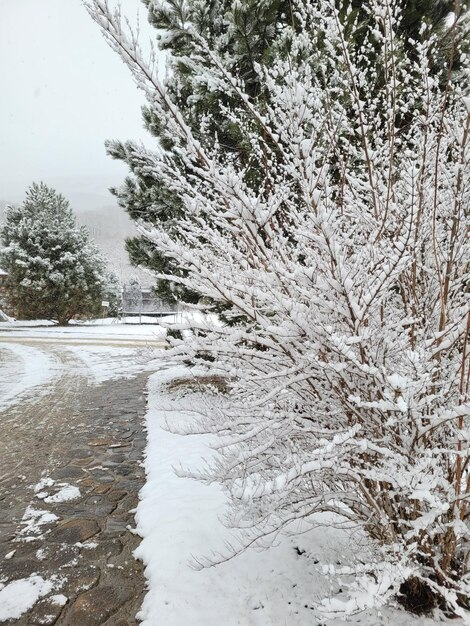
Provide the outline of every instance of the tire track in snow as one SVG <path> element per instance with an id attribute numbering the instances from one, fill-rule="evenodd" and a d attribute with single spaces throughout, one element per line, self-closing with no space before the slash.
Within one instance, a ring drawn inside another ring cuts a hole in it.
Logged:
<path id="1" fill-rule="evenodd" d="M 40 349 L 18 343 L 1 343 L 0 348 L 0 415 L 7 408 L 24 400 L 26 396 L 33 395 L 37 397 L 47 392 L 47 384 L 59 374 L 58 361 L 52 354 Z"/>
<path id="2" fill-rule="evenodd" d="M 4 403 L 0 411 L 0 536 L 11 531 L 11 523 L 18 523 L 28 505 L 31 494 L 31 485 L 35 484 L 44 472 L 48 472 L 61 460 L 57 457 L 65 455 L 63 442 L 73 438 L 73 431 L 80 424 L 75 421 L 74 406 L 78 397 L 86 392 L 88 378 L 83 362 L 67 351 L 49 349 L 40 356 L 34 353 L 35 364 L 9 392 L 8 396 L 12 401 L 7 405 L 4 397 Z M 15 356 L 26 357 L 31 348 L 18 344 L 18 350 L 13 351 Z M 2 527 L 8 518 L 10 528 Z M 39 365 L 43 368 L 52 368 L 41 370 L 33 369 Z M 19 392 L 16 396 L 12 396 L 15 389 Z M 27 386 L 28 382 L 32 383 L 32 387 Z"/>

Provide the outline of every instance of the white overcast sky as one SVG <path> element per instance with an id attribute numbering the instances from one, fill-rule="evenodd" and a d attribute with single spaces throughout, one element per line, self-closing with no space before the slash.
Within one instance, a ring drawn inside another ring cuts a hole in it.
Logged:
<path id="1" fill-rule="evenodd" d="M 127 167 L 105 155 L 104 139 L 142 139 L 151 146 L 152 140 L 143 128 L 140 108 L 144 102 L 127 69 L 116 54 L 109 48 L 79 0 L 0 0 L 0 201 L 20 202 L 30 182 L 43 180 L 65 195 L 92 194 L 113 202 L 106 189 L 113 184 L 119 184 L 127 173 Z M 146 23 L 146 10 L 139 0 L 125 0 L 122 4 L 124 13 L 133 21 L 139 11 L 143 28 Z"/>

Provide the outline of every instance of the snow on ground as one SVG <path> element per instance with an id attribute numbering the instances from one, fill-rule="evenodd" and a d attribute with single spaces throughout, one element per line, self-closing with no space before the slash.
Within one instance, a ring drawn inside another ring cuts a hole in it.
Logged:
<path id="1" fill-rule="evenodd" d="M 233 559 L 214 567 L 198 570 L 193 565 L 220 551 L 227 553 L 224 547 L 227 542 L 237 545 L 237 536 L 222 525 L 221 518 L 228 507 L 226 497 L 217 485 L 206 485 L 175 475 L 174 467 L 200 467 L 213 456 L 208 437 L 199 435 L 183 436 L 169 433 L 165 426 L 193 419 L 198 405 L 197 395 L 185 400 L 179 400 L 164 391 L 161 384 L 185 373 L 180 367 L 153 374 L 149 382 L 149 403 L 147 417 L 148 440 L 145 464 L 147 481 L 141 492 L 136 515 L 137 531 L 143 539 L 135 554 L 143 560 L 149 587 L 139 614 L 143 626 L 221 626 L 301 626 L 321 624 L 336 626 L 355 623 L 364 626 L 433 626 L 436 620 L 416 617 L 396 608 L 358 613 L 347 620 L 325 617 L 313 605 L 324 598 L 335 597 L 339 600 L 347 599 L 325 574 L 324 563 L 351 564 L 358 546 L 347 532 L 329 527 L 315 527 L 307 533 L 295 536 L 279 535 L 267 550 L 248 550 Z M 461 620 L 452 620 L 453 625 L 463 624 Z"/>
<path id="2" fill-rule="evenodd" d="M 107 380 L 132 377 L 143 371 L 152 371 L 156 369 L 155 358 L 161 361 L 164 347 L 166 330 L 159 324 L 137 325 L 118 324 L 108 320 L 97 320 L 97 322 L 66 327 L 50 326 L 36 326 L 22 322 L 11 324 L 0 324 L 0 411 L 22 401 L 27 394 L 37 396 L 48 391 L 48 382 L 64 374 L 64 363 L 61 356 L 66 351 L 78 357 L 73 366 L 75 374 L 81 373 L 87 376 L 91 382 L 99 384 Z M 79 362 L 83 363 L 83 367 L 79 367 Z"/>
<path id="3" fill-rule="evenodd" d="M 40 576 L 36 575 L 32 575 L 28 578 L 16 580 L 6 585 L 0 584 L 0 621 L 11 619 L 17 619 L 32 607 L 42 597 L 50 592 L 54 587 L 54 581 L 49 580 L 45 580 Z M 57 596 L 62 602 L 62 596 Z"/>
<path id="4" fill-rule="evenodd" d="M 55 481 L 49 477 L 44 477 L 40 479 L 40 480 L 34 487 L 34 492 L 37 496 L 38 498 L 40 493 L 46 493 L 47 496 L 47 492 L 43 492 L 44 489 L 53 486 L 55 483 Z"/>
<path id="5" fill-rule="evenodd" d="M 67 326 L 59 326 L 54 322 L 44 320 L 4 322 L 0 323 L 0 342 L 2 336 L 14 337 L 18 336 L 24 337 L 64 339 L 104 339 L 135 340 L 139 339 L 153 341 L 163 341 L 165 337 L 167 326 L 177 325 L 191 321 L 199 322 L 208 319 L 216 323 L 215 317 L 210 315 L 207 316 L 196 310 L 188 310 L 169 315 L 164 315 L 158 318 L 143 316 L 140 321 L 138 317 L 128 317 L 121 320 L 110 318 L 72 322 Z"/>
<path id="6" fill-rule="evenodd" d="M 59 491 L 52 495 L 44 497 L 43 501 L 46 503 L 61 503 L 71 501 L 76 499 L 80 497 L 80 491 L 78 487 L 73 485 L 65 484 L 59 489 Z M 39 494 L 36 494 L 36 497 L 39 497 Z"/>
<path id="7" fill-rule="evenodd" d="M 33 390 L 37 395 L 46 390 L 46 384 L 57 374 L 58 362 L 50 355 L 35 347 L 16 344 L 2 344 L 0 338 L 0 410 L 14 403 L 18 403 L 25 395 Z"/>
<path id="8" fill-rule="evenodd" d="M 130 340 L 139 339 L 153 341 L 164 341 L 166 330 L 162 325 L 175 323 L 180 320 L 180 314 L 164 317 L 160 320 L 155 318 L 143 318 L 140 325 L 138 318 L 127 318 L 127 322 L 117 320 L 113 318 L 94 320 L 88 322 L 72 323 L 67 326 L 59 326 L 49 321 L 20 321 L 0 323 L 0 342 L 2 336 L 11 337 L 24 337 L 64 339 L 103 339 Z"/>
<path id="9" fill-rule="evenodd" d="M 14 322 L 14 319 L 10 317 L 0 309 L 0 322 Z"/>
<path id="10" fill-rule="evenodd" d="M 49 320 L 25 320 L 19 321 L 13 318 L 9 318 L 9 321 L 0 323 L 0 329 L 5 330 L 16 328 L 30 328 L 37 327 L 56 326 L 56 322 Z"/>
<path id="11" fill-rule="evenodd" d="M 51 524 L 59 519 L 57 515 L 46 510 L 42 510 L 36 509 L 32 506 L 28 506 L 22 518 L 21 523 L 23 527 L 20 532 L 21 537 L 20 541 L 32 541 L 37 539 L 39 534 L 42 536 L 43 526 Z"/>
<path id="12" fill-rule="evenodd" d="M 364 626 L 432 626 L 436 620 L 415 618 L 396 608 L 356 615 L 349 620 L 327 619 L 314 608 L 315 603 L 326 597 L 344 598 L 324 572 L 323 565 L 331 562 L 350 563 L 356 548 L 348 533 L 329 527 L 317 527 L 299 536 L 278 536 L 272 546 L 262 551 L 249 550 L 219 566 L 198 570 L 192 566 L 218 552 L 225 552 L 226 542 L 237 545 L 237 536 L 219 521 L 227 509 L 227 498 L 217 485 L 207 486 L 189 479 L 177 477 L 173 468 L 182 464 L 195 468 L 214 455 L 205 436 L 179 436 L 164 430 L 165 422 L 193 420 L 199 401 L 195 395 L 185 400 L 178 400 L 161 389 L 162 382 L 185 373 L 181 368 L 161 369 L 170 364 L 157 342 L 164 338 L 164 328 L 157 324 L 145 326 L 100 322 L 64 328 L 13 325 L 4 333 L 0 332 L 0 410 L 14 401 L 21 401 L 27 392 L 42 393 L 63 366 L 55 356 L 63 350 L 74 352 L 84 364 L 83 370 L 96 382 L 133 375 L 139 371 L 161 370 L 149 380 L 149 406 L 147 416 L 148 443 L 145 464 L 148 481 L 142 490 L 136 516 L 137 530 L 144 539 L 135 553 L 145 562 L 149 588 L 140 613 L 143 626 L 220 626 L 303 626 L 320 623 L 335 626 L 354 623 Z M 0 619 L 9 619 L 24 612 L 50 589 L 50 581 L 31 577 L 0 588 Z M 42 509 L 30 507 L 23 518 L 22 540 L 37 537 L 44 526 L 54 521 Z M 52 480 L 44 478 L 34 487 L 38 499 L 75 496 L 63 483 L 55 486 L 51 497 Z M 27 341 L 44 337 L 44 344 L 31 346 L 10 341 L 16 336 Z M 123 345 L 126 339 L 135 345 Z M 453 619 L 455 625 L 463 622 Z"/>
<path id="13" fill-rule="evenodd" d="M 74 485 L 69 485 L 69 483 L 56 483 L 56 481 L 48 477 L 44 477 L 34 487 L 34 493 L 36 498 L 49 504 L 53 502 L 70 502 L 71 500 L 75 500 L 80 497 L 80 489 Z M 51 487 L 54 493 L 50 493 Z"/>
<path id="14" fill-rule="evenodd" d="M 71 346 L 66 347 L 84 362 L 86 366 L 88 374 L 95 383 L 99 384 L 111 379 L 130 378 L 143 371 L 153 371 L 157 368 L 156 359 L 156 351 L 153 345 L 126 348 L 113 346 Z M 157 357 L 158 362 L 161 362 L 162 354 L 160 353 Z"/>

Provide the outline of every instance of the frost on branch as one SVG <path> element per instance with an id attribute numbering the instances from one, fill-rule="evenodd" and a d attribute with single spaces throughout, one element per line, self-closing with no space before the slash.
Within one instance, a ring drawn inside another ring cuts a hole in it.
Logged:
<path id="1" fill-rule="evenodd" d="M 388 581 L 375 587 L 379 604 L 400 590 L 411 598 L 424 594 L 459 615 L 469 600 L 469 361 L 468 114 L 463 86 L 469 70 L 462 66 L 460 79 L 430 74 L 434 41 L 408 42 L 414 58 L 409 58 L 397 35 L 400 16 L 398 2 L 376 0 L 370 3 L 375 36 L 353 46 L 346 35 L 347 14 L 338 14 L 332 1 L 295 2 L 295 25 L 282 27 L 279 47 L 287 52 L 269 67 L 256 68 L 267 95 L 262 106 L 245 92 L 241 78 L 231 74 L 226 58 L 195 33 L 192 67 L 205 82 L 224 87 L 237 105 L 224 108 L 224 115 L 243 132 L 250 147 L 249 159 L 220 150 L 215 137 L 195 138 L 166 91 L 155 78 L 103 2 L 97 0 L 89 6 L 149 98 L 149 104 L 174 136 L 176 150 L 152 152 L 134 144 L 127 147 L 138 167 L 176 192 L 185 208 L 175 237 L 162 226 L 141 226 L 150 241 L 184 270 L 184 276 L 165 276 L 204 296 L 204 300 L 224 309 L 224 318 L 239 322 L 227 325 L 205 321 L 193 326 L 190 341 L 174 341 L 174 354 L 233 382 L 223 409 L 205 414 L 200 422 L 208 432 L 220 435 L 220 456 L 204 479 L 221 481 L 233 499 L 229 522 L 242 529 L 248 545 L 300 520 L 314 523 L 317 512 L 360 525 L 374 542 L 376 558 L 351 585 L 351 601 L 330 610 L 356 611 L 366 581 Z"/>

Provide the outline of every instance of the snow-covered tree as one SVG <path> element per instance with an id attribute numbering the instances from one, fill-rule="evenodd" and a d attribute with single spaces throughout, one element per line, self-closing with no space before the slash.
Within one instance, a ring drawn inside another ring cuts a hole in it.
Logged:
<path id="1" fill-rule="evenodd" d="M 368 3 L 369 25 L 361 46 L 348 38 L 353 8 L 339 11 L 334 0 L 292 0 L 295 27 L 285 23 L 278 33 L 286 54 L 268 66 L 254 65 L 267 96 L 261 103 L 250 95 L 242 77 L 232 72 L 231 61 L 188 25 L 195 42 L 191 70 L 207 88 L 234 96 L 220 112 L 242 131 L 249 148 L 246 158 L 223 149 L 216 136 L 197 136 L 131 36 L 103 0 L 89 0 L 88 9 L 147 96 L 150 109 L 173 140 L 172 152 L 126 144 L 137 170 L 170 188 L 184 209 L 170 230 L 164 219 L 141 229 L 157 250 L 184 270 L 184 274 L 160 276 L 193 290 L 225 310 L 225 316 L 242 323 L 216 324 L 212 316 L 192 324 L 192 340 L 173 340 L 174 355 L 230 382 L 231 390 L 193 429 L 220 435 L 217 460 L 199 479 L 223 483 L 234 503 L 228 522 L 242 529 L 248 546 L 298 523 L 317 523 L 320 512 L 333 523 L 351 522 L 368 533 L 375 551 L 369 562 L 336 569 L 339 577 L 354 575 L 348 603 L 330 605 L 331 610 L 355 611 L 400 593 L 418 611 L 438 605 L 460 615 L 470 602 L 470 472 L 469 332 L 470 328 L 469 149 L 468 57 L 461 55 L 459 75 L 451 77 L 456 50 L 452 43 L 446 67 L 436 74 L 436 43 L 433 35 L 402 45 L 400 1 L 372 0 Z M 263 163 L 264 185 L 252 184 L 253 163 Z M 450 37 L 455 42 L 456 24 L 452 23 Z"/>
<path id="2" fill-rule="evenodd" d="M 171 64 L 166 87 L 182 111 L 189 126 L 197 133 L 204 125 L 204 134 L 218 132 L 220 143 L 229 151 L 246 152 L 245 138 L 240 135 L 239 128 L 219 113 L 219 109 L 231 101 L 231 96 L 199 81 L 190 62 L 194 45 L 192 32 L 186 27 L 190 24 L 193 31 L 204 36 L 215 49 L 224 49 L 233 69 L 243 77 L 252 97 L 260 97 L 261 86 L 253 64 L 260 62 L 267 63 L 276 55 L 275 39 L 280 25 L 292 19 L 289 0 L 245 0 L 241 4 L 226 0 L 210 3 L 203 0 L 175 0 L 165 1 L 141 0 L 148 8 L 148 20 L 155 29 L 160 49 L 170 51 L 173 55 L 168 59 Z M 121 186 L 111 189 L 120 204 L 136 222 L 142 218 L 148 221 L 165 220 L 169 228 L 176 223 L 184 209 L 176 193 L 163 182 L 142 171 L 125 142 L 112 141 L 108 145 L 108 152 L 115 158 L 124 161 L 132 173 Z M 132 263 L 142 265 L 161 273 L 182 271 L 175 262 L 169 259 L 142 237 L 134 237 L 127 240 L 126 247 Z M 164 279 L 157 279 L 155 287 L 157 295 L 165 301 L 197 302 L 201 295 Z M 173 138 L 160 118 L 154 114 L 152 107 L 143 107 L 143 117 L 146 128 L 170 152 L 173 148 Z"/>
<path id="3" fill-rule="evenodd" d="M 198 49 L 197 36 L 203 36 L 213 50 L 222 55 L 229 71 L 243 79 L 245 92 L 257 101 L 259 108 L 268 96 L 255 65 L 269 66 L 278 58 L 284 56 L 284 40 L 278 36 L 284 25 L 299 27 L 290 0 L 219 0 L 215 3 L 204 0 L 142 0 L 148 9 L 148 20 L 155 29 L 159 47 L 169 53 L 169 67 L 165 86 L 191 130 L 203 145 L 217 133 L 220 149 L 232 153 L 236 152 L 241 159 L 250 159 L 250 148 L 242 129 L 224 114 L 224 108 L 237 103 L 237 94 L 200 79 L 201 71 L 192 64 L 193 52 Z M 108 144 L 108 151 L 112 156 L 125 162 L 131 173 L 122 185 L 112 190 L 120 204 L 134 220 L 167 221 L 167 231 L 173 226 L 177 233 L 177 221 L 184 209 L 177 194 L 160 179 L 155 179 L 140 163 L 126 143 L 114 141 Z M 433 74 L 448 59 L 452 32 L 445 19 L 455 7 L 454 0 L 419 0 L 406 3 L 397 29 L 400 45 L 406 47 L 407 53 L 413 53 L 413 46 L 407 45 L 410 36 L 419 41 L 436 32 L 434 41 L 438 49 L 434 55 Z M 160 273 L 177 273 L 181 269 L 174 260 L 169 259 L 143 237 L 132 237 L 126 243 L 132 263 L 148 267 Z M 367 3 L 355 0 L 336 0 L 336 5 L 342 14 L 349 8 L 345 35 L 350 45 L 362 44 L 365 37 L 373 37 Z M 144 107 L 143 116 L 146 127 L 166 150 L 171 151 L 174 144 L 173 137 L 162 119 L 149 107 Z M 201 295 L 164 279 L 157 279 L 156 291 L 163 299 L 196 302 Z M 264 185 L 265 162 L 251 162 L 251 184 Z M 457 42 L 460 49 L 468 48 L 468 26 L 460 19 Z M 453 65 L 457 70 L 460 56 L 454 54 Z M 371 44 L 369 54 L 375 54 L 375 47 Z M 460 2 L 459 14 L 465 9 Z"/>
<path id="4" fill-rule="evenodd" d="M 107 263 L 89 236 L 86 228 L 77 226 L 75 218 L 67 200 L 50 187 L 42 183 L 31 186 L 22 205 L 7 207 L 5 224 L 0 232 L 0 263 L 8 273 L 9 279 L 8 299 L 11 307 L 21 319 L 49 318 L 58 320 L 59 324 L 66 324 L 75 316 L 86 316 L 100 314 L 102 299 L 116 301 L 118 291 L 116 279 L 107 271 Z"/>

